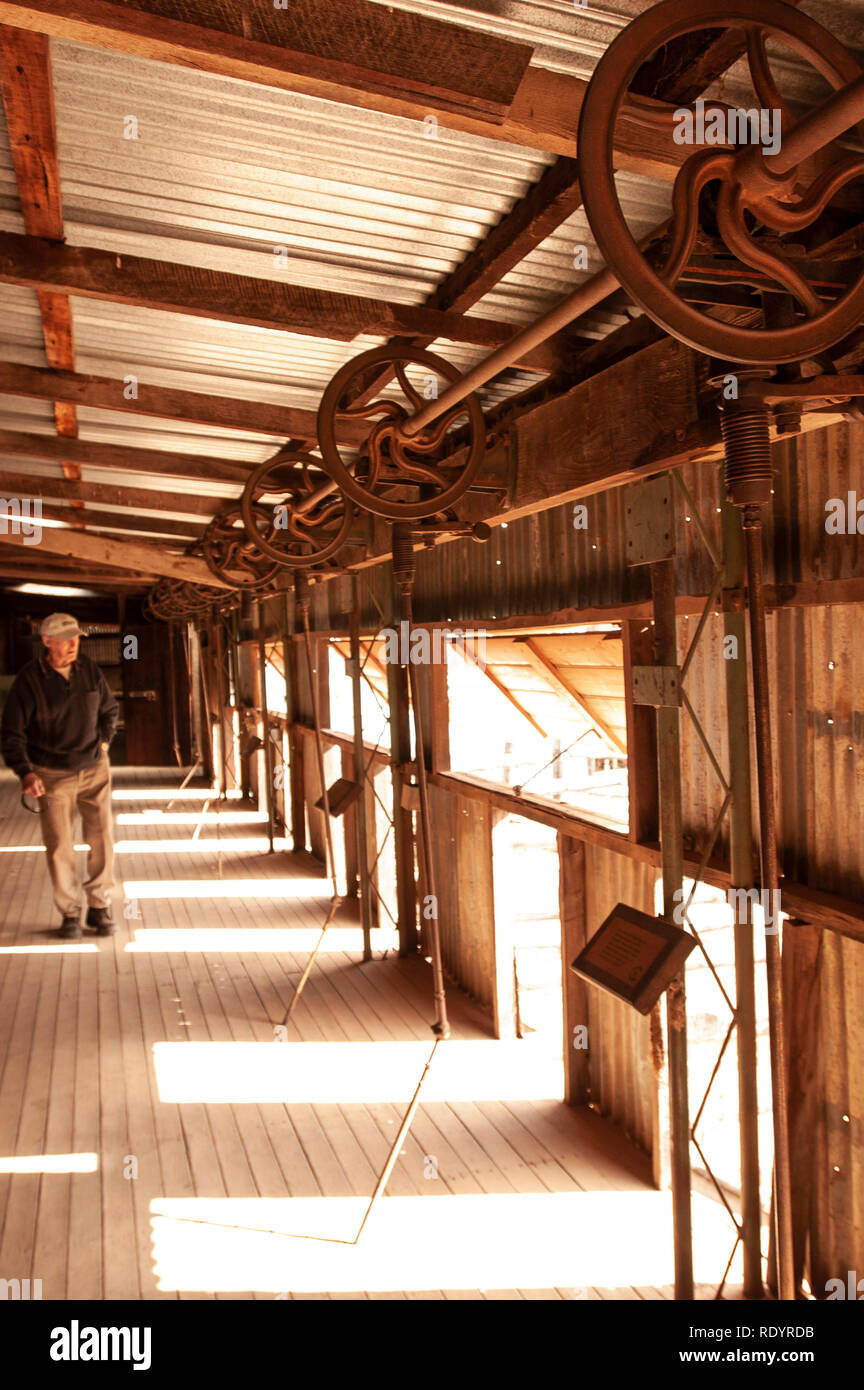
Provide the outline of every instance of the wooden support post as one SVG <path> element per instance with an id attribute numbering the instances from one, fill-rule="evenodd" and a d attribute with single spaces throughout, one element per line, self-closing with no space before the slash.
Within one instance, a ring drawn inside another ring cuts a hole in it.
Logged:
<path id="1" fill-rule="evenodd" d="M 455 856 L 451 853 L 448 866 L 445 843 L 436 861 L 439 867 L 438 881 L 444 905 L 441 915 L 447 968 L 458 983 L 483 1003 L 492 1005 L 495 1037 L 510 1038 L 516 1037 L 516 1018 L 512 942 L 502 913 L 497 932 L 494 896 L 492 829 L 495 812 L 491 806 L 472 804 L 466 798 L 454 798 L 452 825 L 455 842 Z M 445 889 L 440 871 L 443 866 L 453 884 Z M 458 915 L 453 922 L 447 900 L 458 905 Z"/>
<path id="2" fill-rule="evenodd" d="M 570 970 L 570 964 L 587 943 L 586 926 L 586 845 L 558 831 L 557 839 L 559 866 L 559 905 L 561 928 L 564 1052 L 564 1098 L 566 1103 L 573 1106 L 587 1105 L 590 1098 L 589 1063 L 589 998 L 587 983 Z"/>
<path id="3" fill-rule="evenodd" d="M 815 1267 L 821 1262 L 811 1247 L 809 1271 L 805 1263 L 814 1202 L 815 1141 L 819 1124 L 820 1052 L 820 995 L 822 987 L 823 931 L 810 924 L 790 919 L 784 926 L 782 955 L 788 1085 L 790 1151 L 793 1167 L 792 1208 L 795 1284 L 798 1289 L 805 1272 L 814 1290 L 824 1286 L 825 1278 L 839 1272 Z M 835 1118 L 834 1125 L 841 1133 L 852 1125 L 838 1124 Z M 839 1105 L 834 1111 L 835 1117 L 840 1115 Z"/>

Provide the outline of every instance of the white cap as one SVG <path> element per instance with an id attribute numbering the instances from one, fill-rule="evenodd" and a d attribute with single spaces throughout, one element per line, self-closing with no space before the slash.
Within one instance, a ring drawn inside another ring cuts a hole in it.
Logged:
<path id="1" fill-rule="evenodd" d="M 40 627 L 40 636 L 58 640 L 66 640 L 79 636 L 87 635 L 79 626 L 77 621 L 73 616 L 63 613 L 53 613 L 44 619 Z"/>

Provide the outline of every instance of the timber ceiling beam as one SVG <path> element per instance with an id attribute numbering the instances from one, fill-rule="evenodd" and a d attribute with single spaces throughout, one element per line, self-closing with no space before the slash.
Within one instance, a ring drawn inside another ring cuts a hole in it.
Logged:
<path id="1" fill-rule="evenodd" d="M 317 440 L 317 415 L 315 411 L 177 389 L 152 386 L 137 382 L 65 371 L 55 371 L 12 363 L 0 363 L 0 394 L 45 400 L 58 400 L 81 406 L 190 422 L 203 425 L 273 436 L 282 439 L 289 437 Z M 361 421 L 345 420 L 337 426 L 339 437 L 347 444 L 361 444 L 368 432 L 368 426 Z"/>
<path id="2" fill-rule="evenodd" d="M 41 33 L 0 26 L 0 87 L 21 210 L 26 231 L 32 236 L 62 242 L 64 235 L 49 39 Z M 74 370 L 75 364 L 71 304 L 66 293 L 39 288 L 38 296 L 47 364 L 55 369 Z M 77 412 L 73 403 L 54 401 L 53 406 L 57 435 L 74 439 L 78 434 Z M 65 457 L 60 460 L 65 478 L 80 479 L 80 468 Z"/>
<path id="3" fill-rule="evenodd" d="M 518 414 L 510 401 L 492 415 L 497 428 L 476 482 L 486 491 L 468 492 L 453 507 L 459 521 L 500 524 L 623 486 L 688 463 L 720 460 L 723 454 L 719 412 L 705 384 L 709 360 L 675 339 L 659 337 L 618 359 L 613 352 L 617 342 L 638 339 L 641 322 L 626 325 L 598 348 L 596 372 L 562 395 L 527 404 Z M 372 518 L 372 538 L 366 560 L 350 568 L 363 569 L 391 558 L 390 523 Z M 839 405 L 836 411 L 804 411 L 802 432 L 824 428 L 843 419 Z M 452 543 L 452 536 L 435 543 Z"/>
<path id="4" fill-rule="evenodd" d="M 67 458 L 75 463 L 115 470 L 165 474 L 178 478 L 189 478 L 200 482 L 221 481 L 243 485 L 256 464 L 195 455 L 78 440 L 58 440 L 53 437 L 0 429 L 0 462 L 24 458 L 52 461 Z"/>
<path id="5" fill-rule="evenodd" d="M 155 575 L 151 581 L 121 576 L 116 572 L 85 570 L 78 567 L 68 573 L 55 568 L 51 569 L 23 568 L 0 558 L 0 587 L 8 589 L 23 584 L 56 585 L 107 589 L 113 592 L 120 589 L 127 593 L 146 593 L 155 581 Z"/>
<path id="6" fill-rule="evenodd" d="M 143 516 L 128 509 L 115 512 L 90 509 L 76 511 L 69 507 L 59 507 L 46 503 L 43 498 L 41 508 L 42 519 L 57 521 L 70 526 L 83 519 L 89 528 L 116 530 L 122 532 L 141 532 L 150 533 L 154 536 L 179 537 L 188 542 L 197 538 L 203 533 L 204 523 L 197 521 L 178 521 L 166 518 Z M 3 514 L 3 506 L 0 500 L 0 519 Z"/>
<path id="7" fill-rule="evenodd" d="M 558 230 L 583 204 L 577 159 L 561 154 L 542 176 L 446 278 L 426 300 L 426 308 L 463 311 L 474 305 L 535 249 Z M 644 65 L 633 82 L 633 90 L 644 96 L 676 105 L 691 102 L 746 52 L 746 39 L 741 31 L 702 30 L 664 46 L 651 62 Z M 575 324 L 557 337 L 565 356 L 568 342 L 575 351 L 578 343 Z M 599 305 L 576 323 L 586 324 L 602 309 Z M 413 347 L 428 347 L 432 339 L 413 338 Z M 409 339 L 400 336 L 391 345 L 407 347 Z M 381 374 L 374 385 L 377 390 L 388 378 Z"/>
<path id="8" fill-rule="evenodd" d="M 509 341 L 523 326 L 425 307 L 412 307 L 364 297 L 312 289 L 264 279 L 163 262 L 89 248 L 73 247 L 42 239 L 0 232 L 0 282 L 61 296 L 68 295 L 349 342 L 361 334 L 420 336 L 493 348 Z M 517 361 L 516 366 L 552 373 L 563 364 L 553 339 Z"/>
<path id="9" fill-rule="evenodd" d="M 116 540 L 69 530 L 43 528 L 38 545 L 29 545 L 23 535 L 8 534 L 3 537 L 3 546 L 16 546 L 27 554 L 37 550 L 43 555 L 59 555 L 89 563 L 142 574 L 159 575 L 225 589 L 232 587 L 215 577 L 203 561 L 193 557 L 169 554 L 156 546 L 125 540 Z"/>
<path id="10" fill-rule="evenodd" d="M 30 473 L 17 473 L 0 471 L 0 492 L 3 498 L 18 497 L 38 497 L 60 501 L 76 502 L 107 506 L 117 506 L 140 511 L 170 512 L 189 516 L 191 526 L 202 526 L 227 504 L 229 499 L 181 493 L 167 493 L 161 489 L 117 486 L 44 477 Z"/>
<path id="11" fill-rule="evenodd" d="M 125 53 L 423 122 L 432 113 L 443 127 L 575 158 L 578 121 L 587 81 L 529 65 L 532 49 L 478 31 L 361 0 L 292 0 L 281 10 L 270 0 L 247 0 L 241 7 L 214 0 L 137 0 L 128 4 L 103 0 L 0 0 L 0 23 Z M 618 168 L 671 181 L 686 154 L 626 105 L 619 121 L 616 157 Z"/>

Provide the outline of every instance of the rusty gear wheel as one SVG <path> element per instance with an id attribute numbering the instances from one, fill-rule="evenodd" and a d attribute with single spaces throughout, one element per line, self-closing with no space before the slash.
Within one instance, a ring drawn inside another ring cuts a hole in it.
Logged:
<path id="1" fill-rule="evenodd" d="M 328 479 L 320 460 L 306 453 L 296 452 L 262 463 L 249 477 L 241 501 L 241 510 L 246 529 L 255 546 L 269 558 L 288 568 L 305 568 L 320 565 L 330 559 L 346 543 L 355 515 L 353 505 Z"/>
<path id="2" fill-rule="evenodd" d="M 411 520 L 439 514 L 464 494 L 475 477 L 485 454 L 485 420 L 476 394 L 466 398 L 413 437 L 402 432 L 401 425 L 437 394 L 439 377 L 448 385 L 461 379 L 457 368 L 431 352 L 385 346 L 359 355 L 337 372 L 324 393 L 318 412 L 318 438 L 326 469 L 349 499 L 371 513 L 393 520 Z M 336 440 L 337 419 L 369 420 L 372 426 L 361 457 L 345 459 Z M 468 440 L 453 438 L 455 426 L 465 424 Z M 426 369 L 413 374 L 416 381 L 410 381 L 406 367 Z M 397 380 L 387 395 L 383 394 L 392 376 Z M 377 390 L 377 399 L 366 401 Z"/>
<path id="3" fill-rule="evenodd" d="M 700 148 L 683 162 L 674 186 L 671 245 L 664 266 L 657 272 L 646 260 L 631 233 L 620 206 L 613 170 L 615 124 L 629 85 L 642 64 L 662 46 L 688 33 L 713 28 L 741 30 L 746 39 L 751 81 L 761 108 L 780 112 L 781 146 L 795 124 L 772 76 L 765 40 L 775 39 L 809 62 L 836 92 L 862 76 L 858 62 L 825 28 L 780 0 L 664 0 L 634 19 L 614 40 L 596 66 L 579 118 L 579 154 L 585 210 L 596 241 L 609 267 L 632 298 L 663 328 L 694 348 L 718 358 L 760 364 L 800 361 L 815 357 L 846 337 L 864 319 L 864 275 L 832 302 L 821 298 L 806 277 L 777 247 L 780 236 L 812 224 L 843 185 L 864 174 L 864 159 L 837 150 L 838 159 L 801 193 L 799 165 L 780 173 L 755 145 L 743 157 L 739 149 Z M 767 283 L 792 297 L 797 321 L 785 328 L 749 328 L 718 321 L 686 303 L 674 288 L 691 254 L 699 228 L 701 191 L 710 183 L 720 184 L 716 202 L 717 230 L 734 258 L 753 275 L 751 283 L 764 290 Z M 637 97 L 632 108 L 635 118 L 672 135 L 672 116 L 652 113 L 651 104 Z M 770 240 L 753 235 L 754 223 L 768 229 Z M 809 117 L 818 126 L 818 110 Z"/>
<path id="4" fill-rule="evenodd" d="M 213 574 L 236 588 L 257 590 L 273 582 L 281 566 L 262 553 L 249 534 L 239 507 L 232 507 L 216 516 L 207 528 L 201 540 L 203 558 Z M 263 515 L 263 524 L 267 521 L 266 511 Z"/>

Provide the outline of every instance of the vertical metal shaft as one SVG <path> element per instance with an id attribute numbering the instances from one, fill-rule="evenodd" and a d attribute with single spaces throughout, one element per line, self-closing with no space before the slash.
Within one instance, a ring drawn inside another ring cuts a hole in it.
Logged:
<path id="1" fill-rule="evenodd" d="M 368 860 L 368 833 L 366 811 L 366 785 L 362 714 L 362 686 L 359 633 L 359 580 L 355 572 L 351 574 L 352 604 L 350 618 L 350 644 L 354 741 L 354 776 L 361 789 L 359 798 L 355 804 L 355 822 L 364 962 L 371 960 L 371 924 L 372 918 L 370 880 Z"/>
<path id="2" fill-rule="evenodd" d="M 317 673 L 314 669 L 309 614 L 308 582 L 304 573 L 299 570 L 295 576 L 295 591 L 298 608 L 302 616 L 308 679 L 312 704 L 316 751 L 324 815 L 326 872 L 331 879 L 334 899 L 339 896 L 332 842 L 332 829 L 324 759 L 317 680 Z"/>
<path id="3" fill-rule="evenodd" d="M 766 958 L 774 1136 L 774 1225 L 777 1262 L 777 1287 L 781 1300 L 795 1299 L 795 1286 L 788 1106 L 779 916 L 774 909 L 779 878 L 764 591 L 762 507 L 770 504 L 772 472 L 769 413 L 763 401 L 744 398 L 722 402 L 721 415 L 728 499 L 742 510 L 746 557 L 760 835 L 762 901 L 771 904 L 771 919 L 766 911 Z"/>
<path id="4" fill-rule="evenodd" d="M 399 944 L 399 954 L 404 957 L 416 954 L 418 945 L 415 879 L 415 851 L 412 812 L 403 805 L 403 791 L 408 782 L 408 766 L 411 761 L 411 744 L 409 682 L 407 668 L 398 662 L 388 662 L 386 667 L 389 708 L 391 755 L 392 812 Z M 400 601 L 394 576 L 389 608 L 390 620 L 394 628 L 399 629 Z"/>
<path id="5" fill-rule="evenodd" d="M 763 576 L 761 511 L 753 504 L 744 510 L 744 529 L 746 549 L 760 823 L 760 838 L 762 865 L 761 886 L 767 902 L 775 904 L 778 879 L 775 800 Z M 778 1270 L 778 1292 L 781 1300 L 795 1300 L 794 1256 L 788 1114 L 788 1092 L 785 1049 L 781 953 L 777 916 L 769 923 L 766 910 L 766 967 L 768 992 L 774 1138 L 775 1230 Z"/>
<path id="6" fill-rule="evenodd" d="M 176 663 L 175 652 L 176 625 L 172 620 L 168 625 L 169 674 L 171 697 L 171 713 L 172 747 L 178 767 L 182 766 L 182 760 L 179 740 L 178 723 L 177 692 Z"/>
<path id="7" fill-rule="evenodd" d="M 274 806 L 273 789 L 272 746 L 266 686 L 266 650 L 264 632 L 263 603 L 257 602 L 258 626 L 258 662 L 261 710 L 262 737 L 264 757 L 265 793 L 268 824 L 268 853 L 274 853 Z"/>
<path id="8" fill-rule="evenodd" d="M 682 971 L 673 981 L 666 993 L 670 1106 L 671 1166 L 675 1263 L 675 1298 L 682 1301 L 694 1299 L 692 1247 L 690 1132 L 685 985 Z M 657 729 L 660 836 L 664 915 L 671 918 L 679 898 L 683 880 L 683 831 L 680 744 L 680 710 L 676 707 L 657 707 Z M 655 661 L 661 666 L 678 667 L 676 627 L 674 560 L 662 560 L 651 565 L 651 575 L 655 631 Z"/>
<path id="9" fill-rule="evenodd" d="M 748 897 L 745 920 L 734 923 L 740 1162 L 741 1176 L 741 1225 L 744 1273 L 744 1297 L 752 1299 L 762 1297 L 760 1190 L 758 1139 L 757 1052 L 754 949 L 751 905 Z M 753 885 L 749 710 L 746 652 L 746 622 L 743 612 L 726 612 L 724 622 L 725 638 L 735 644 L 724 656 L 729 748 L 729 778 L 733 796 L 730 808 L 730 883 L 733 888 L 750 889 Z M 723 506 L 724 588 L 742 588 L 744 573 L 743 543 L 739 512 L 727 503 Z"/>
<path id="10" fill-rule="evenodd" d="M 430 935 L 436 1017 L 432 1031 L 446 1039 L 449 1035 L 438 912 L 435 871 L 431 843 L 431 819 L 426 771 L 420 682 L 409 658 L 408 666 L 413 709 L 417 775 L 420 807 L 421 839 L 426 885 L 433 907 Z M 415 569 L 411 529 L 405 523 L 396 523 L 393 527 L 393 553 L 394 577 L 400 589 L 400 617 L 407 625 L 409 655 L 411 650 L 412 596 Z"/>
<path id="11" fill-rule="evenodd" d="M 217 770 L 217 785 L 219 800 L 225 799 L 227 791 L 227 742 L 225 734 L 226 700 L 224 685 L 224 670 L 223 631 L 221 622 L 217 621 L 213 625 L 214 648 L 216 675 L 216 696 L 218 708 L 219 750 L 219 764 Z"/>

